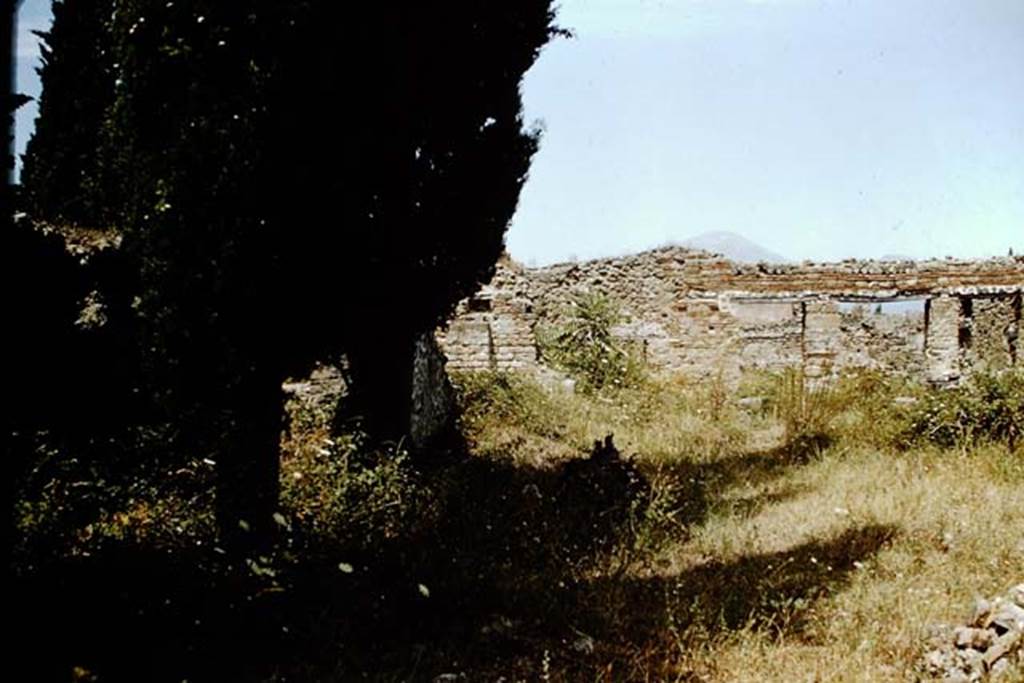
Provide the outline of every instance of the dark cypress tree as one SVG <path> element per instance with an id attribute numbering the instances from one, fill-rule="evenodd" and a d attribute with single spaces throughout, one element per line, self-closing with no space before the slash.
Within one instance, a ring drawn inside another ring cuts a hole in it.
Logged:
<path id="1" fill-rule="evenodd" d="M 281 187 L 286 213 L 277 219 L 300 233 L 323 235 L 310 240 L 287 241 L 296 246 L 328 239 L 329 248 L 295 255 L 290 260 L 310 265 L 300 272 L 305 291 L 331 293 L 325 308 L 322 296 L 303 299 L 314 307 L 305 317 L 332 317 L 349 360 L 355 396 L 373 434 L 396 440 L 409 431 L 412 347 L 417 336 L 444 321 L 458 300 L 472 293 L 491 276 L 538 138 L 522 128 L 519 82 L 553 32 L 549 1 L 485 2 L 466 0 L 446 3 L 359 3 L 356 7 L 319 2 L 311 13 L 310 26 L 285 53 L 291 55 L 284 74 L 277 134 Z"/>
<path id="2" fill-rule="evenodd" d="M 109 28 L 115 0 L 58 0 L 52 4 L 54 19 L 50 30 L 35 33 L 41 38 L 42 66 L 39 70 L 43 88 L 35 128 L 23 160 L 21 207 L 30 214 L 17 235 L 26 245 L 64 245 L 60 235 L 35 235 L 32 226 L 38 218 L 60 226 L 108 227 L 109 213 L 105 208 L 114 198 L 104 184 L 99 149 L 114 91 Z M 90 442 L 106 440 L 139 415 L 139 402 L 134 394 L 134 345 L 130 332 L 131 273 L 127 263 L 111 248 L 81 261 L 62 250 L 61 268 L 73 263 L 74 288 L 63 287 L 61 310 L 54 303 L 33 304 L 35 327 L 45 338 L 32 341 L 31 349 L 47 349 L 45 364 L 49 371 L 49 404 L 40 417 L 51 438 L 70 444 L 80 459 Z M 104 325 L 75 325 L 86 296 L 98 290 L 104 307 Z M 41 298 L 53 295 L 37 284 L 26 289 Z M 41 256 L 25 254 L 20 258 L 28 263 Z M 47 253 L 53 271 L 57 266 L 56 257 Z M 62 281 L 54 271 L 54 281 Z"/>
<path id="3" fill-rule="evenodd" d="M 120 216 L 127 252 L 139 267 L 141 287 L 139 304 L 153 388 L 181 431 L 218 461 L 220 524 L 238 542 L 266 535 L 276 500 L 282 378 L 325 356 L 347 352 L 368 426 L 381 438 L 398 438 L 408 430 L 412 351 L 416 335 L 435 326 L 492 272 L 537 140 L 522 128 L 519 83 L 552 33 L 550 0 L 350 5 L 322 0 L 282 3 L 269 0 L 169 2 L 151 0 L 121 0 L 112 25 L 117 76 L 104 157 L 124 195 Z M 251 532 L 236 534 L 241 519 Z"/>
<path id="4" fill-rule="evenodd" d="M 114 5 L 113 0 L 56 0 L 53 4 L 54 21 L 50 30 L 35 32 L 41 39 L 42 66 L 37 69 L 41 79 L 42 90 L 35 130 L 26 148 L 21 176 L 24 208 L 34 217 L 60 224 L 72 223 L 92 227 L 103 226 L 105 221 L 97 154 L 103 119 L 112 98 L 113 82 L 107 27 Z"/>
<path id="5" fill-rule="evenodd" d="M 277 452 L 280 428 L 282 366 L 275 318 L 279 267 L 276 262 L 273 229 L 265 215 L 262 187 L 265 84 L 273 65 L 268 59 L 276 31 L 284 30 L 282 3 L 201 1 L 184 3 L 123 0 L 112 22 L 113 51 L 119 66 L 102 161 L 117 180 L 123 199 L 118 205 L 126 256 L 139 274 L 138 311 L 145 372 L 151 393 L 180 436 L 177 447 L 214 458 L 218 466 L 218 512 L 227 543 L 241 547 L 268 534 L 277 497 Z"/>
<path id="6" fill-rule="evenodd" d="M 13 147 L 14 111 L 30 99 L 13 91 L 14 29 L 18 2 L 6 1 L 0 5 L 0 71 L 4 145 L 0 187 L 0 280 L 7 294 L 4 321 L 2 373 L 7 394 L 11 399 L 0 414 L 0 479 L 3 483 L 3 501 L 12 501 L 19 481 L 31 459 L 35 432 L 51 427 L 51 420 L 65 418 L 69 404 L 64 395 L 62 381 L 67 370 L 66 351 L 72 340 L 82 282 L 74 260 L 64 249 L 61 240 L 54 235 L 44 235 L 32 229 L 27 221 L 15 222 L 16 197 L 10 178 L 14 165 Z M 10 551 L 15 539 L 14 510 L 11 506 L 4 509 L 2 546 L 5 572 L 9 567 Z"/>

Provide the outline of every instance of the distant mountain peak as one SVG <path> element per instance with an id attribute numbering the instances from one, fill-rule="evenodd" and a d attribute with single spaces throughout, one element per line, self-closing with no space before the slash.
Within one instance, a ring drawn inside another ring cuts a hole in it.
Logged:
<path id="1" fill-rule="evenodd" d="M 751 263 L 761 262 L 776 263 L 786 263 L 788 259 L 736 233 L 728 231 L 709 231 L 690 238 L 682 242 L 680 246 L 699 249 L 720 254 L 733 261 Z"/>

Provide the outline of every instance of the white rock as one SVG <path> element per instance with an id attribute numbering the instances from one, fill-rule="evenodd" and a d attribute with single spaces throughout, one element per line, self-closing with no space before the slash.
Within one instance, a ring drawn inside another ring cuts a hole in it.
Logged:
<path id="1" fill-rule="evenodd" d="M 972 648 L 976 650 L 985 650 L 991 645 L 996 635 L 992 631 L 985 629 L 966 627 L 959 627 L 954 630 L 956 646 L 960 648 Z"/>
<path id="2" fill-rule="evenodd" d="M 1021 583 L 1010 589 L 1009 594 L 1010 599 L 1019 607 L 1024 608 L 1024 583 Z"/>
<path id="3" fill-rule="evenodd" d="M 1024 631 L 1024 608 L 1009 602 L 1003 602 L 997 606 L 991 618 L 992 623 L 1006 630 Z"/>
<path id="4" fill-rule="evenodd" d="M 989 601 L 982 598 L 978 598 L 975 603 L 970 624 L 977 626 L 981 626 L 988 617 L 992 607 L 991 603 Z"/>

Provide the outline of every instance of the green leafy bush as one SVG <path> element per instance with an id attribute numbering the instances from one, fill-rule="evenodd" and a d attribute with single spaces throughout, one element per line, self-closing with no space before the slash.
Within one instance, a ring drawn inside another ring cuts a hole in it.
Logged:
<path id="1" fill-rule="evenodd" d="M 958 387 L 930 392 L 921 400 L 912 413 L 904 437 L 905 442 L 929 442 L 940 446 L 963 448 L 985 442 L 1005 442 L 1012 450 L 1016 449 L 1024 429 L 1024 371 L 1007 371 L 1000 373 L 983 373 L 976 375 L 967 383 Z"/>
<path id="2" fill-rule="evenodd" d="M 307 439 L 282 463 L 281 507 L 306 539 L 314 539 L 324 548 L 366 551 L 376 548 L 416 529 L 416 519 L 425 511 L 422 504 L 430 495 L 411 467 L 406 453 L 399 448 L 394 451 L 366 450 L 364 446 L 365 438 L 358 434 L 347 434 L 317 442 Z"/>
<path id="3" fill-rule="evenodd" d="M 552 328 L 541 327 L 537 332 L 542 359 L 564 370 L 577 381 L 577 386 L 583 393 L 592 393 L 607 389 L 617 389 L 640 384 L 644 376 L 642 362 L 627 343 L 612 334 L 612 329 L 624 319 L 619 307 L 613 300 L 603 294 L 590 292 L 577 295 L 570 303 L 562 324 Z"/>

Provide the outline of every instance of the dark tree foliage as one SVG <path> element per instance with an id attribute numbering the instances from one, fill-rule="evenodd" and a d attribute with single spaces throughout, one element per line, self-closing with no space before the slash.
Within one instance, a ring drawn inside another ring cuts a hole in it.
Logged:
<path id="1" fill-rule="evenodd" d="M 250 537 L 239 528 L 250 528 L 253 537 L 266 536 L 277 497 L 277 451 L 280 429 L 280 386 L 284 373 L 281 273 L 277 251 L 280 237 L 267 215 L 265 133 L 267 80 L 274 65 L 268 61 L 284 19 L 283 2 L 201 2 L 175 3 L 129 0 L 119 3 L 112 24 L 112 49 L 119 66 L 102 161 L 118 181 L 122 200 L 116 203 L 125 237 L 123 249 L 139 273 L 138 311 L 144 366 L 150 392 L 180 435 L 178 447 L 218 462 L 218 504 L 221 523 L 230 543 Z"/>
<path id="2" fill-rule="evenodd" d="M 97 151 L 102 123 L 112 95 L 113 80 L 106 24 L 114 6 L 113 0 L 56 0 L 53 4 L 54 21 L 49 31 L 34 33 L 41 38 L 42 67 L 37 69 L 41 79 L 42 91 L 34 133 L 27 146 L 21 176 L 23 202 L 26 209 L 33 217 L 53 222 L 97 226 L 104 222 L 101 182 Z"/>
<path id="3" fill-rule="evenodd" d="M 121 194 L 117 219 L 125 233 L 125 251 L 140 273 L 138 308 L 152 389 L 191 447 L 213 456 L 220 466 L 218 497 L 222 529 L 233 533 L 242 519 L 257 538 L 267 530 L 277 495 L 277 464 L 282 378 L 338 351 L 348 353 L 355 392 L 370 429 L 380 438 L 398 438 L 408 430 L 412 348 L 417 335 L 442 322 L 459 299 L 473 292 L 492 273 L 538 138 L 522 129 L 519 81 L 552 33 L 550 1 L 350 4 L 314 0 L 286 3 L 267 0 L 211 1 L 121 0 L 111 21 L 112 56 L 118 66 L 102 159 Z"/>
<path id="4" fill-rule="evenodd" d="M 277 98 L 284 103 L 273 139 L 286 145 L 274 153 L 290 171 L 281 175 L 285 213 L 280 224 L 327 231 L 332 248 L 316 252 L 312 268 L 303 271 L 306 292 L 343 292 L 324 309 L 321 296 L 308 299 L 310 317 L 332 316 L 331 344 L 339 336 L 350 361 L 354 387 L 373 434 L 396 437 L 408 431 L 411 349 L 416 334 L 442 323 L 458 300 L 472 293 L 491 276 L 537 141 L 536 134 L 523 131 L 519 84 L 552 32 L 549 1 L 488 2 L 464 1 L 447 3 L 360 4 L 358 8 L 322 2 L 312 12 L 309 29 L 297 34 Z M 296 253 L 289 258 L 298 264 L 308 258 Z"/>
<path id="5" fill-rule="evenodd" d="M 127 265 L 108 250 L 81 261 L 67 254 L 59 234 L 39 235 L 31 225 L 39 219 L 65 228 L 70 224 L 98 227 L 106 223 L 99 150 L 100 140 L 113 91 L 113 72 L 110 57 L 108 26 L 115 0 L 56 0 L 52 5 L 54 19 L 50 30 L 33 32 L 41 39 L 41 68 L 37 68 L 43 87 L 35 128 L 23 159 L 19 204 L 30 216 L 11 237 L 25 263 L 34 264 L 19 280 L 31 318 L 26 331 L 43 330 L 28 346 L 49 351 L 28 365 L 60 369 L 49 376 L 50 404 L 39 427 L 80 443 L 109 433 L 114 421 L 129 422 L 127 396 L 114 394 L 129 391 L 127 373 L 131 344 L 124 330 L 130 286 Z M 118 310 L 117 319 L 99 328 L 75 324 L 87 294 L 102 289 L 107 312 Z M 74 288 L 63 287 L 59 303 L 46 288 L 46 283 L 62 281 L 59 271 L 70 268 L 76 282 Z M 50 264 L 46 270 L 37 268 L 43 262 Z"/>
<path id="6" fill-rule="evenodd" d="M 62 328 L 66 297 L 62 296 L 73 284 L 73 277 L 61 250 L 42 236 L 19 229 L 14 223 L 15 188 L 11 183 L 11 172 L 14 167 L 14 112 L 31 98 L 14 92 L 14 41 L 17 4 L 14 0 L 3 0 L 0 4 L 0 115 L 2 119 L 2 162 L 0 166 L 0 285 L 5 293 L 4 330 L 0 346 L 3 350 L 1 371 L 9 400 L 0 414 L 0 481 L 3 485 L 1 500 L 12 501 L 16 482 L 27 461 L 25 443 L 36 425 L 40 409 L 44 404 L 37 379 L 46 373 L 40 361 L 64 339 L 51 339 L 51 333 Z M 4 584 L 8 586 L 8 561 L 15 537 L 12 506 L 4 506 L 0 547 L 4 563 Z M 26 289 L 26 284 L 35 285 L 36 289 Z"/>
<path id="7" fill-rule="evenodd" d="M 75 261 L 64 250 L 62 241 L 58 237 L 44 235 L 22 224 L 5 226 L 0 247 L 0 272 L 7 292 L 16 293 L 7 298 L 4 315 L 4 386 L 9 399 L 0 415 L 2 478 L 6 501 L 12 501 L 19 481 L 30 466 L 36 433 L 58 422 L 64 425 L 78 421 L 81 416 L 75 413 L 73 398 L 66 389 L 69 372 L 74 369 L 67 361 L 67 349 L 76 342 L 74 323 L 78 314 L 78 298 L 82 291 L 82 280 Z M 7 551 L 14 538 L 13 506 L 4 506 L 4 546 Z"/>
<path id="8" fill-rule="evenodd" d="M 111 102 L 113 80 L 109 60 L 107 24 L 114 4 L 112 0 L 66 0 L 53 3 L 54 23 L 49 31 L 41 32 L 43 66 L 39 70 L 44 88 L 34 134 L 29 142 L 22 169 L 18 208 L 30 213 L 3 234 L 4 275 L 9 278 L 6 290 L 14 293 L 6 320 L 13 334 L 8 337 L 10 368 L 5 374 L 11 396 L 18 396 L 16 409 L 5 411 L 5 434 L 11 434 L 4 460 L 12 469 L 5 481 L 21 496 L 45 477 L 44 460 L 56 468 L 55 460 L 38 449 L 40 433 L 45 433 L 48 448 L 75 455 L 69 458 L 88 470 L 100 458 L 112 469 L 111 442 L 138 421 L 142 404 L 134 390 L 136 352 L 130 331 L 131 274 L 127 264 L 110 250 L 84 258 L 70 254 L 60 233 L 39 231 L 37 219 L 64 227 L 69 224 L 94 225 L 105 222 L 98 148 L 106 111 Z M 104 306 L 105 324 L 80 324 L 84 305 L 99 289 L 104 294 L 93 299 Z"/>

